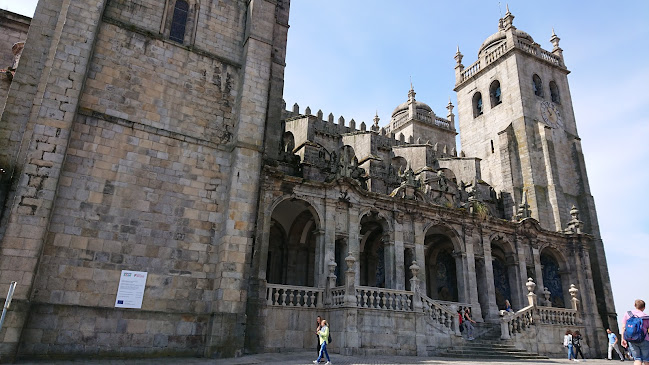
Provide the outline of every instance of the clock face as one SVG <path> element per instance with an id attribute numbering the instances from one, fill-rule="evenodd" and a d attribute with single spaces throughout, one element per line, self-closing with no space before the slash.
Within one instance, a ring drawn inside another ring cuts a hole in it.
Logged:
<path id="1" fill-rule="evenodd" d="M 563 127 L 563 122 L 561 117 L 560 112 L 556 104 L 548 101 L 543 101 L 540 105 L 540 110 L 543 121 L 551 127 L 556 128 Z"/>

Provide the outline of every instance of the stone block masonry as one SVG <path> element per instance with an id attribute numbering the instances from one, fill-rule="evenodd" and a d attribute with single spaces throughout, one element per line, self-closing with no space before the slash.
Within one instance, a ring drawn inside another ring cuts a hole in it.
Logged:
<path id="1" fill-rule="evenodd" d="M 9 173 L 2 197 L 0 284 L 17 279 L 16 304 L 0 334 L 2 359 L 26 357 L 157 355 L 233 356 L 242 352 L 245 332 L 246 270 L 251 251 L 269 99 L 281 101 L 281 83 L 271 87 L 271 68 L 283 75 L 283 52 L 273 55 L 271 49 L 285 50 L 289 2 L 260 0 L 217 2 L 202 5 L 192 1 L 183 43 L 167 40 L 175 1 L 150 1 L 56 0 L 39 2 L 24 52 L 25 74 L 18 73 L 0 127 L 0 137 L 9 143 L 0 147 L 0 163 Z M 141 270 L 149 272 L 142 310 L 114 309 L 120 270 Z"/>

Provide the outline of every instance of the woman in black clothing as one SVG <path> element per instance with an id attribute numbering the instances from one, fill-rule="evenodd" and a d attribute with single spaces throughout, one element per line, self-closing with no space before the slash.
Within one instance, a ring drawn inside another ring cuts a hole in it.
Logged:
<path id="1" fill-rule="evenodd" d="M 581 346 L 580 342 L 582 338 L 582 337 L 579 331 L 575 331 L 572 337 L 573 349 L 574 355 L 574 359 L 576 360 L 578 355 L 580 354 L 583 360 L 585 358 L 582 351 L 581 350 Z"/>

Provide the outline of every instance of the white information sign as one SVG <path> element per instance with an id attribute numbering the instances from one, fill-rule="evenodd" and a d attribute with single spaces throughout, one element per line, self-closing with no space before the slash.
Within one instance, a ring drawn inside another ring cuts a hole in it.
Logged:
<path id="1" fill-rule="evenodd" d="M 141 308 L 143 299 L 147 276 L 147 272 L 132 271 L 126 270 L 122 270 L 115 304 L 115 307 L 124 308 Z"/>

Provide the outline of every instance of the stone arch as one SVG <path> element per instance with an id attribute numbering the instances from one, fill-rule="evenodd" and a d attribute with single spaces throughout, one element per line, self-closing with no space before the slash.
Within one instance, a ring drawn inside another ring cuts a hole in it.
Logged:
<path id="1" fill-rule="evenodd" d="M 462 244 L 459 234 L 451 227 L 442 223 L 432 223 L 427 225 L 424 231 L 424 253 L 425 257 L 424 270 L 426 277 L 426 294 L 433 299 L 457 302 L 464 297 L 463 290 L 463 262 L 461 258 Z"/>
<path id="2" fill-rule="evenodd" d="M 308 286 L 315 286 L 317 273 L 316 266 L 316 242 L 321 224 L 320 217 L 315 209 L 308 201 L 292 197 L 282 197 L 271 204 L 270 215 L 270 223 L 267 248 L 266 262 L 261 264 L 266 264 L 266 279 L 269 283 L 276 284 Z"/>
<path id="3" fill-rule="evenodd" d="M 315 229 L 320 230 L 322 229 L 322 218 L 324 215 L 321 208 L 319 204 L 315 202 L 313 198 L 305 196 L 299 196 L 295 194 L 289 195 L 284 195 L 273 200 L 268 206 L 265 212 L 268 216 L 272 216 L 273 211 L 277 208 L 278 205 L 287 200 L 302 200 L 308 204 L 308 208 L 315 217 L 316 227 Z"/>
<path id="4" fill-rule="evenodd" d="M 553 307 L 569 307 L 569 295 L 568 291 L 570 282 L 570 272 L 568 262 L 563 254 L 557 248 L 550 245 L 546 245 L 539 250 L 541 267 L 542 272 L 543 286 L 548 288 L 550 292 L 550 299 Z"/>
<path id="5" fill-rule="evenodd" d="M 437 221 L 433 221 L 428 223 L 423 230 L 425 236 L 429 234 L 434 233 L 444 234 L 448 235 L 452 242 L 454 251 L 459 253 L 465 251 L 463 242 L 460 235 L 456 229 L 446 223 Z"/>
<path id="6" fill-rule="evenodd" d="M 359 221 L 360 221 L 366 216 L 371 215 L 375 215 L 379 217 L 384 220 L 385 227 L 384 227 L 386 231 L 391 232 L 393 231 L 393 226 L 391 220 L 388 215 L 384 212 L 376 209 L 377 208 L 372 207 L 368 207 L 361 210 L 359 216 Z"/>
<path id="7" fill-rule="evenodd" d="M 283 146 L 282 147 L 282 152 L 293 154 L 294 153 L 295 145 L 295 139 L 293 133 L 289 131 L 285 131 L 282 137 Z"/>
<path id="8" fill-rule="evenodd" d="M 509 300 L 511 305 L 518 310 L 524 306 L 521 300 L 521 288 L 523 284 L 520 281 L 517 255 L 514 247 L 506 236 L 499 233 L 494 233 L 489 237 L 489 241 L 491 249 L 493 277 L 494 283 L 496 304 L 499 309 L 506 309 L 505 300 Z"/>
<path id="9" fill-rule="evenodd" d="M 371 209 L 360 215 L 360 242 L 359 255 L 360 285 L 378 287 L 389 287 L 393 286 L 393 267 L 394 255 L 391 253 L 392 233 L 388 218 L 376 210 Z"/>
<path id="10" fill-rule="evenodd" d="M 480 92 L 476 92 L 472 97 L 473 113 L 474 118 L 475 118 L 483 114 L 484 110 L 484 105 L 482 96 Z"/>
<path id="11" fill-rule="evenodd" d="M 164 37 L 186 46 L 194 44 L 197 26 L 198 24 L 197 19 L 200 12 L 200 0 L 166 0 L 164 13 L 160 31 Z"/>
<path id="12" fill-rule="evenodd" d="M 494 80 L 490 85 L 489 90 L 491 104 L 491 108 L 492 108 L 502 103 L 502 99 L 501 86 L 500 82 L 498 80 Z"/>

